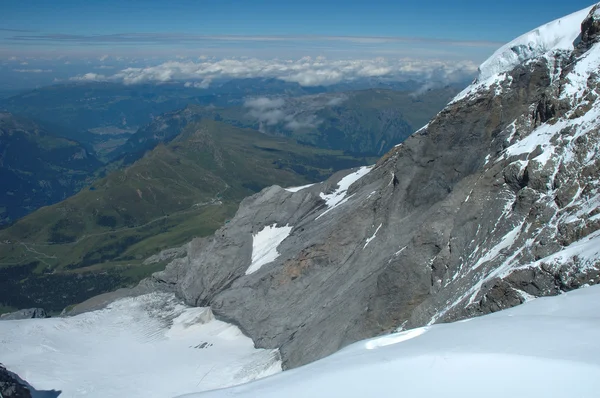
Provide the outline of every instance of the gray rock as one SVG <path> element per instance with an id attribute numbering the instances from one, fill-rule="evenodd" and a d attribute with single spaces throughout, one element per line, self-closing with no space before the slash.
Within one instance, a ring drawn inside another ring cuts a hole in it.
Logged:
<path id="1" fill-rule="evenodd" d="M 5 398 L 30 398 L 32 397 L 31 393 L 26 385 L 13 373 L 9 371 L 3 366 L 0 363 L 0 397 Z"/>
<path id="2" fill-rule="evenodd" d="M 505 149 L 535 134 L 535 129 L 575 118 L 592 108 L 560 97 L 566 79 L 555 78 L 555 66 L 577 63 L 567 52 L 558 54 L 553 64 L 543 57 L 523 63 L 507 74 L 507 78 L 448 105 L 424 128 L 384 156 L 368 174 L 349 187 L 344 203 L 325 214 L 327 207 L 321 196 L 332 192 L 347 172 L 334 175 L 330 180 L 293 193 L 273 186 L 243 201 L 235 217 L 211 237 L 190 242 L 186 254 L 143 283 L 145 287 L 173 291 L 191 305 L 210 305 L 218 317 L 236 324 L 255 341 L 257 347 L 280 348 L 285 367 L 296 367 L 327 355 L 356 340 L 395 330 L 480 315 L 515 306 L 533 297 L 555 294 L 599 281 L 600 259 L 567 254 L 551 257 L 569 245 L 594 234 L 600 227 L 597 204 L 600 190 L 599 126 L 576 127 L 572 124 L 547 138 L 552 151 L 540 145 L 526 152 L 510 155 Z M 252 261 L 253 234 L 270 225 L 294 227 L 289 236 L 276 248 L 280 256 L 250 275 L 245 274 Z M 589 92 L 600 89 L 599 79 L 587 79 Z"/>
<path id="3" fill-rule="evenodd" d="M 0 320 L 16 320 L 38 318 L 47 318 L 48 316 L 44 309 L 40 308 L 32 308 L 28 309 L 24 309 L 20 310 L 10 313 L 0 315 Z"/>

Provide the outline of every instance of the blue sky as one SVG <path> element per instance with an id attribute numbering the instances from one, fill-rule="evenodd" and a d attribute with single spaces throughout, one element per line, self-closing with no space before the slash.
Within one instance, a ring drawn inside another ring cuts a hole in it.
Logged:
<path id="1" fill-rule="evenodd" d="M 45 80 L 66 78 L 69 73 L 88 71 L 95 74 L 93 67 L 101 67 L 118 69 L 144 62 L 147 66 L 169 60 L 203 56 L 223 58 L 231 57 L 278 58 L 325 57 L 329 59 L 371 59 L 377 57 L 408 58 L 423 60 L 470 61 L 477 65 L 503 43 L 542 24 L 590 5 L 590 1 L 507 0 L 501 1 L 451 1 L 429 0 L 412 1 L 370 0 L 305 0 L 299 1 L 243 0 L 160 0 L 103 0 L 2 0 L 0 7 L 0 59 L 19 61 L 20 67 L 4 64 L 4 69 L 18 74 L 34 73 Z M 50 60 L 62 60 L 61 67 Z M 72 71 L 74 65 L 83 63 L 76 71 Z"/>

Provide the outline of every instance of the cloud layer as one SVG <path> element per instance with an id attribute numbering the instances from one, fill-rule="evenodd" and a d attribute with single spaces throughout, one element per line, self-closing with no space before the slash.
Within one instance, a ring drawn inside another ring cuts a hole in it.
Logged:
<path id="1" fill-rule="evenodd" d="M 130 67 L 111 75 L 88 73 L 76 76 L 70 79 L 76 81 L 112 81 L 133 84 L 154 82 L 159 83 L 175 81 L 188 81 L 188 86 L 207 88 L 212 81 L 222 79 L 249 78 L 274 78 L 307 86 L 329 85 L 364 78 L 376 78 L 428 80 L 434 78 L 450 82 L 457 81 L 474 75 L 478 66 L 471 61 L 454 61 L 406 59 L 389 60 L 384 58 L 341 60 L 329 60 L 322 57 L 305 57 L 297 60 L 266 59 L 248 58 L 242 59 L 234 58 L 202 60 L 197 62 L 189 61 L 170 61 L 158 65 L 138 68 Z"/>

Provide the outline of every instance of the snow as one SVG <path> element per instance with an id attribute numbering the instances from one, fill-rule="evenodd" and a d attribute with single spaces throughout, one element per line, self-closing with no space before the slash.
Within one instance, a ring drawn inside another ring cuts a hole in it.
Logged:
<path id="1" fill-rule="evenodd" d="M 293 228 L 292 226 L 287 225 L 283 227 L 277 227 L 275 223 L 273 225 L 264 227 L 263 229 L 253 236 L 253 246 L 251 263 L 245 273 L 247 275 L 251 274 L 259 270 L 262 266 L 275 260 L 279 255 L 277 248 L 289 235 Z"/>
<path id="2" fill-rule="evenodd" d="M 166 397 L 234 385 L 279 372 L 281 364 L 277 350 L 255 350 L 252 340 L 244 336 L 237 327 L 214 319 L 209 308 L 191 308 L 182 304 L 171 294 L 153 294 L 118 300 L 105 309 L 65 318 L 32 319 L 13 321 L 0 321 L 0 359 L 5 366 L 26 380 L 37 390 L 61 390 L 60 398 L 84 397 L 91 398 L 123 397 L 134 398 Z"/>
<path id="3" fill-rule="evenodd" d="M 294 193 L 299 191 L 310 187 L 316 184 L 309 184 L 307 185 L 295 187 L 284 188 L 286 191 Z"/>
<path id="4" fill-rule="evenodd" d="M 382 226 L 384 224 L 380 224 L 377 228 L 374 233 L 371 237 L 366 239 L 366 242 L 363 248 L 363 251 L 371 241 L 376 238 L 377 233 Z"/>
<path id="5" fill-rule="evenodd" d="M 410 397 L 505 397 L 507 393 L 514 397 L 598 397 L 595 381 L 600 375 L 600 343 L 597 338 L 600 325 L 600 318 L 597 305 L 600 299 L 600 286 L 594 286 L 554 297 L 537 299 L 512 309 L 462 322 L 421 328 L 358 342 L 318 362 L 251 383 L 227 389 L 185 396 L 189 398 L 254 397 L 268 398 L 275 397 L 297 398 L 342 397 L 346 398 L 403 396 Z"/>
<path id="6" fill-rule="evenodd" d="M 320 193 L 320 197 L 326 202 L 327 209 L 315 219 L 318 219 L 343 204 L 347 202 L 350 197 L 347 196 L 347 191 L 351 185 L 367 174 L 375 166 L 363 166 L 356 171 L 346 176 L 339 181 L 337 189 L 333 193 L 329 194 Z"/>
<path id="7" fill-rule="evenodd" d="M 515 67 L 537 57 L 546 56 L 552 58 L 552 53 L 562 50 L 566 51 L 573 50 L 573 44 L 580 34 L 582 21 L 586 18 L 593 6 L 584 9 L 544 25 L 521 36 L 501 47 L 489 58 L 480 65 L 478 77 L 475 82 L 456 96 L 452 102 L 460 100 L 485 87 L 488 88 L 503 81 L 507 77 L 506 72 L 510 72 Z"/>

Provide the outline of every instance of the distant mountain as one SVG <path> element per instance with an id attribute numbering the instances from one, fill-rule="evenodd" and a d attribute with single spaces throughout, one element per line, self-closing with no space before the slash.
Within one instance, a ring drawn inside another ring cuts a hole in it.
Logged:
<path id="1" fill-rule="evenodd" d="M 341 152 L 301 145 L 291 138 L 269 136 L 254 130 L 237 128 L 221 122 L 205 120 L 189 123 L 168 144 L 161 143 L 127 168 L 116 171 L 62 202 L 40 209 L 0 232 L 0 263 L 9 265 L 0 265 L 0 304 L 18 308 L 40 306 L 55 311 L 99 293 L 133 282 L 163 266 L 165 262 L 141 264 L 145 259 L 163 249 L 183 244 L 195 236 L 204 236 L 210 234 L 232 216 L 243 198 L 273 184 L 292 186 L 322 180 L 337 170 L 367 164 L 375 159 L 348 155 Z"/>
<path id="2" fill-rule="evenodd" d="M 82 143 L 89 149 L 95 151 L 102 160 L 114 158 L 114 150 L 125 143 L 128 138 L 139 128 L 148 124 L 161 114 L 175 111 L 190 105 L 206 106 L 223 108 L 243 106 L 245 100 L 250 97 L 270 97 L 274 96 L 287 98 L 355 91 L 359 89 L 389 89 L 403 92 L 407 97 L 412 93 L 420 90 L 420 84 L 414 81 L 402 82 L 390 82 L 373 79 L 365 79 L 324 87 L 303 87 L 297 83 L 285 82 L 278 79 L 249 78 L 214 82 L 209 88 L 199 88 L 184 82 L 174 82 L 162 84 L 144 84 L 128 85 L 113 83 L 82 82 L 53 85 L 14 95 L 3 99 L 0 95 L 0 109 L 29 118 L 62 131 L 62 135 Z M 439 103 L 431 109 L 426 109 L 427 103 L 422 104 L 428 119 L 439 110 L 448 96 L 442 93 L 437 99 Z M 452 85 L 451 90 L 459 90 L 463 85 Z M 414 129 L 421 125 L 413 125 Z"/>
<path id="3" fill-rule="evenodd" d="M 255 96 L 247 98 L 243 105 L 223 107 L 190 105 L 186 109 L 167 113 L 156 118 L 149 124 L 141 128 L 111 154 L 115 158 L 125 158 L 126 163 L 135 160 L 159 143 L 168 142 L 179 133 L 184 126 L 191 122 L 201 120 L 215 120 L 239 127 L 256 129 L 268 135 L 291 137 L 304 144 L 361 155 L 374 156 L 383 154 L 422 126 L 458 92 L 456 88 L 447 88 L 431 90 L 416 95 L 411 92 L 382 89 L 373 89 L 336 93 L 326 93 L 296 97 L 280 96 Z"/>
<path id="4" fill-rule="evenodd" d="M 30 120 L 7 113 L 0 113 L 0 179 L 2 186 L 0 193 L 0 225 L 12 222 L 40 207 L 55 203 L 72 195 L 88 180 L 102 163 L 92 155 L 78 142 L 54 135 Z"/>

